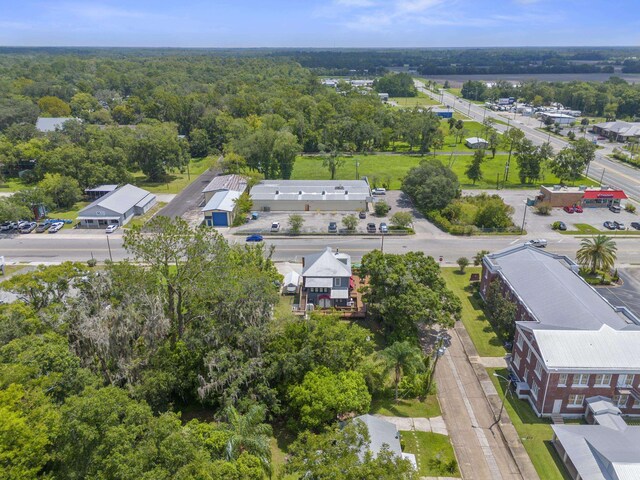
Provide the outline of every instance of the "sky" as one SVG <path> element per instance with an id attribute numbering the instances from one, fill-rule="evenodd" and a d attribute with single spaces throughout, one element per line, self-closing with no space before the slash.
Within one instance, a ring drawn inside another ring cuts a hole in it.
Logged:
<path id="1" fill-rule="evenodd" d="M 120 46 L 143 47 L 318 47 L 468 47 L 491 46 L 640 46 L 640 0 L 441 0 L 115 0 L 0 0 L 0 46 Z"/>

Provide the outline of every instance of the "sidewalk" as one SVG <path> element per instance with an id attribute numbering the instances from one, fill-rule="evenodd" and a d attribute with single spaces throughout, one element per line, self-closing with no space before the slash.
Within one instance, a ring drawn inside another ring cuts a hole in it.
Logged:
<path id="1" fill-rule="evenodd" d="M 451 344 L 436 368 L 436 379 L 438 387 L 438 396 L 449 433 L 458 461 L 462 477 L 466 479 L 519 480 L 537 479 L 537 475 L 533 476 L 522 475 L 512 457 L 507 444 L 494 423 L 494 416 L 481 385 L 458 336 L 454 333 L 451 337 Z M 461 325 L 455 329 L 464 327 Z"/>
<path id="2" fill-rule="evenodd" d="M 387 421 L 396 425 L 398 430 L 407 431 L 412 431 L 431 432 L 444 435 L 449 435 L 447 427 L 442 416 L 429 418 L 421 417 L 399 417 L 376 414 L 375 416 L 382 418 Z"/>

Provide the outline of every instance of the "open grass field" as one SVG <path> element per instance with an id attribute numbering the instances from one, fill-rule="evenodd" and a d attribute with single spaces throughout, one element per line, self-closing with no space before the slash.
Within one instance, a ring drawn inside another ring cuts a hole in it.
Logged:
<path id="1" fill-rule="evenodd" d="M 505 410 L 508 414 L 515 428 L 541 479 L 548 480 L 569 480 L 570 478 L 564 467 L 551 442 L 553 434 L 549 420 L 538 418 L 533 412 L 529 404 L 523 400 L 519 400 L 515 395 L 509 394 L 505 403 Z M 507 369 L 486 369 L 500 396 L 504 395 L 507 383 L 500 378 L 492 376 L 494 372 L 504 376 L 508 374 Z"/>
<path id="2" fill-rule="evenodd" d="M 481 267 L 468 267 L 463 274 L 459 274 L 458 268 L 449 267 L 441 269 L 442 275 L 446 282 L 449 289 L 460 298 L 462 306 L 462 321 L 474 344 L 480 356 L 493 357 L 497 357 L 504 356 L 506 352 L 483 311 L 480 307 L 479 300 L 473 296 L 474 289 L 469 286 L 469 278 L 472 273 L 481 273 Z"/>
<path id="3" fill-rule="evenodd" d="M 453 449 L 448 436 L 430 432 L 408 431 L 401 431 L 401 438 L 404 445 L 403 451 L 407 453 L 411 453 L 415 455 L 420 477 L 432 476 L 455 477 L 461 477 L 455 461 L 455 457 Z M 452 466 L 451 470 L 447 471 L 443 467 L 448 464 Z"/>
<path id="4" fill-rule="evenodd" d="M 179 172 L 173 172 L 168 175 L 165 181 L 159 182 L 150 182 L 142 172 L 138 171 L 133 173 L 134 179 L 134 184 L 139 187 L 154 193 L 166 193 L 175 194 L 181 191 L 209 168 L 213 166 L 211 157 L 207 157 L 200 159 L 194 159 L 190 162 L 188 172 L 181 173 Z"/>
<path id="5" fill-rule="evenodd" d="M 412 108 L 416 106 L 436 106 L 441 104 L 423 93 L 419 93 L 417 97 L 390 97 L 389 101 L 396 103 L 398 107 L 405 108 Z"/>
<path id="6" fill-rule="evenodd" d="M 341 180 L 351 180 L 356 178 L 356 162 L 358 162 L 358 170 L 360 177 L 367 176 L 371 183 L 380 183 L 385 180 L 389 181 L 390 189 L 400 189 L 401 181 L 409 170 L 419 164 L 422 159 L 435 158 L 429 154 L 424 156 L 401 154 L 384 154 L 370 155 L 355 155 L 345 159 L 344 165 L 337 170 L 336 179 Z M 479 189 L 496 188 L 496 181 L 499 174 L 501 187 L 509 189 L 528 188 L 537 188 L 541 184 L 557 184 L 559 179 L 547 171 L 541 181 L 534 184 L 520 184 L 518 178 L 518 165 L 512 157 L 509 183 L 503 184 L 502 181 L 507 155 L 497 155 L 493 160 L 489 154 L 483 163 L 482 168 L 484 178 L 473 185 L 466 177 L 464 172 L 472 158 L 472 153 L 461 155 L 441 154 L 434 157 L 446 165 L 450 165 L 457 176 L 463 189 Z M 321 180 L 330 178 L 329 170 L 322 166 L 322 157 L 299 156 L 296 160 L 291 179 Z M 583 185 L 596 185 L 593 181 L 586 179 L 581 179 L 575 183 Z"/>

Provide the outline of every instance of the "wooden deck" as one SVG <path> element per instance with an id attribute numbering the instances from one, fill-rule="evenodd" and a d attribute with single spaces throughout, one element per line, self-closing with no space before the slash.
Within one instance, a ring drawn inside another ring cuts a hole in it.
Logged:
<path id="1" fill-rule="evenodd" d="M 363 302 L 360 288 L 366 284 L 356 275 L 353 276 L 354 284 L 354 288 L 351 289 L 350 296 L 350 300 L 353 304 L 353 306 L 327 308 L 328 309 L 323 309 L 316 307 L 314 308 L 313 312 L 320 314 L 330 314 L 339 313 L 343 319 L 361 319 L 366 317 L 366 306 Z M 300 294 L 299 304 L 294 305 L 292 312 L 296 315 L 305 315 L 305 308 L 307 304 L 307 292 L 302 290 Z"/>

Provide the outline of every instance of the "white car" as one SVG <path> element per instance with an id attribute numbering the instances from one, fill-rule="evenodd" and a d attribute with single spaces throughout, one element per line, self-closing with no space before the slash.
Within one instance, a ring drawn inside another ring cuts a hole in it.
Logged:
<path id="1" fill-rule="evenodd" d="M 280 231 L 280 222 L 273 222 L 271 226 L 271 232 L 275 233 Z"/>
<path id="2" fill-rule="evenodd" d="M 530 245 L 539 248 L 545 248 L 547 245 L 547 240 L 545 239 L 533 239 L 526 242 L 526 245 Z"/>
<path id="3" fill-rule="evenodd" d="M 379 196 L 386 195 L 386 189 L 384 188 L 374 188 L 372 191 L 372 195 L 376 196 L 381 195 Z"/>
<path id="4" fill-rule="evenodd" d="M 116 224 L 111 224 L 107 226 L 105 230 L 105 233 L 109 234 L 114 232 L 118 227 L 118 225 Z"/>
<path id="5" fill-rule="evenodd" d="M 59 230 L 63 228 L 64 224 L 63 222 L 56 222 L 52 224 L 48 231 L 50 234 L 58 232 Z"/>

